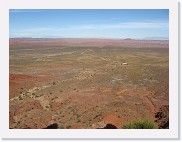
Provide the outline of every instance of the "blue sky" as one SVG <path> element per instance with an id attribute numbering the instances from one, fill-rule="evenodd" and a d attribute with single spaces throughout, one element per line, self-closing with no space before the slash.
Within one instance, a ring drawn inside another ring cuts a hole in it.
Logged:
<path id="1" fill-rule="evenodd" d="M 163 37 L 168 38 L 169 30 L 169 11 L 164 9 L 155 9 L 151 10 L 147 9 L 140 10 L 125 9 L 121 10 L 113 9 L 109 9 L 105 10 L 101 9 L 96 10 L 92 9 L 90 10 L 86 9 L 74 10 L 38 10 L 39 9 L 25 10 L 14 9 L 10 11 L 10 37 L 29 37 L 38 38 L 53 37 L 68 38 L 142 38 L 159 37 Z"/>

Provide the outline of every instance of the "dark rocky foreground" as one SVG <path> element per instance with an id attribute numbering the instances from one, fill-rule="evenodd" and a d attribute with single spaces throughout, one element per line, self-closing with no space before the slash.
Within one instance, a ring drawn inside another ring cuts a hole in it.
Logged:
<path id="1" fill-rule="evenodd" d="M 155 113 L 155 116 L 156 120 L 155 121 L 157 122 L 159 129 L 169 129 L 169 106 L 168 105 L 164 105 L 164 107 L 163 105 L 157 113 Z"/>

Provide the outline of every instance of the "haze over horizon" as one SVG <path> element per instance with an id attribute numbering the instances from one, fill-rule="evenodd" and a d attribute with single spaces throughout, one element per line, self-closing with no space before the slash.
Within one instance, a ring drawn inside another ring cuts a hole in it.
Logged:
<path id="1" fill-rule="evenodd" d="M 165 40 L 169 38 L 169 11 L 165 9 L 141 10 L 140 9 L 136 10 L 127 9 L 120 10 L 112 9 L 88 10 L 84 9 L 74 10 L 40 10 L 36 9 L 32 10 L 28 10 L 12 9 L 9 14 L 10 16 L 10 38 L 17 38 L 21 37 L 28 38 L 112 38 L 123 39 L 127 38 L 138 39 L 156 39 Z"/>

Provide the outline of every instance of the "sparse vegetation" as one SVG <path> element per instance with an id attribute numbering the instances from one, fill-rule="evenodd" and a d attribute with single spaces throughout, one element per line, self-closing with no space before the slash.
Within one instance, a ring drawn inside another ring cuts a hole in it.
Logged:
<path id="1" fill-rule="evenodd" d="M 69 129 L 73 126 L 69 125 L 65 127 L 67 128 L 68 129 Z"/>
<path id="2" fill-rule="evenodd" d="M 124 125 L 123 126 L 124 129 L 157 129 L 157 125 L 151 120 L 147 119 L 148 120 L 141 120 L 133 122 L 128 123 Z"/>
<path id="3" fill-rule="evenodd" d="M 22 96 L 19 96 L 19 100 L 23 100 Z"/>
<path id="4" fill-rule="evenodd" d="M 61 124 L 60 129 L 64 129 L 64 125 L 63 127 Z"/>
<path id="5" fill-rule="evenodd" d="M 77 118 L 78 120 L 81 116 L 82 115 L 77 114 Z"/>
<path id="6" fill-rule="evenodd" d="M 121 47 L 124 46 L 115 44 L 112 47 L 112 42 L 108 41 L 110 47 L 104 46 L 105 43 L 102 41 L 98 48 L 94 46 L 85 47 L 83 44 L 81 47 L 75 48 L 70 47 L 62 48 L 61 46 L 55 50 L 52 46 L 38 47 L 35 45 L 26 49 L 26 41 L 23 48 L 12 45 L 10 52 L 10 104 L 9 106 L 10 112 L 13 117 L 9 119 L 11 128 L 20 127 L 16 122 L 20 121 L 21 127 L 24 127 L 23 123 L 27 123 L 30 128 L 35 128 L 33 124 L 38 123 L 37 128 L 44 126 L 44 122 L 39 120 L 45 120 L 45 123 L 58 123 L 60 129 L 78 128 L 82 129 L 93 128 L 93 125 L 97 123 L 100 125 L 103 120 L 120 122 L 120 119 L 128 120 L 128 123 L 123 126 L 117 126 L 118 129 L 154 129 L 156 125 L 152 122 L 147 122 L 144 120 L 133 122 L 131 120 L 147 116 L 149 117 L 155 115 L 150 112 L 160 102 L 159 106 L 168 102 L 168 55 L 169 51 L 168 47 L 164 48 L 147 48 L 143 47 L 139 48 L 135 48 L 131 39 L 132 48 Z M 122 66 L 123 61 L 129 63 L 128 66 Z M 41 62 L 36 62 L 36 69 L 33 60 L 37 60 Z M 45 42 L 45 44 L 52 44 L 53 41 L 49 42 Z M 158 41 L 155 41 L 155 46 L 158 46 Z M 162 46 L 168 41 L 164 41 L 160 46 Z M 155 101 L 156 96 L 159 96 L 157 101 Z M 97 40 L 93 42 L 96 44 Z M 24 59 L 23 57 L 19 55 L 24 55 Z M 36 42 L 42 42 L 41 40 Z M 18 70 L 19 74 L 16 74 Z M 25 89 L 20 89 L 22 87 Z"/>

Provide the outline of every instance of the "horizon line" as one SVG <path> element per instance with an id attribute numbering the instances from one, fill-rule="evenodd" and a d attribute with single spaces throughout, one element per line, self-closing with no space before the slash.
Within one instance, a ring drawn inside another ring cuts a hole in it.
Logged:
<path id="1" fill-rule="evenodd" d="M 152 37 L 138 38 L 111 38 L 97 37 L 85 37 L 87 38 L 81 37 L 9 37 L 9 39 L 111 39 L 115 40 L 113 39 L 118 40 L 169 40 L 169 38 L 167 37 Z"/>

